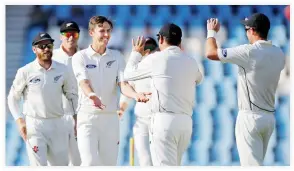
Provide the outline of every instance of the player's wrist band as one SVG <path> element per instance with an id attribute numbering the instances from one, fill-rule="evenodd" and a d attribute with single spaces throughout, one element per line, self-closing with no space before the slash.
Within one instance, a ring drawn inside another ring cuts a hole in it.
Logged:
<path id="1" fill-rule="evenodd" d="M 95 96 L 97 95 L 93 92 L 92 92 L 88 94 L 88 98 Z"/>
<path id="2" fill-rule="evenodd" d="M 212 37 L 213 39 L 215 37 L 216 33 L 216 31 L 212 30 L 208 30 L 207 33 L 207 39 Z"/>

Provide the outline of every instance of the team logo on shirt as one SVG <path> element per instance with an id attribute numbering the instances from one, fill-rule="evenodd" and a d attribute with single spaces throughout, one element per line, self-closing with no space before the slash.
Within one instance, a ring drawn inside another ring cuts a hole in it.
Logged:
<path id="1" fill-rule="evenodd" d="M 41 81 L 41 79 L 39 78 L 34 78 L 32 79 L 28 82 L 35 84 Z"/>
<path id="2" fill-rule="evenodd" d="M 31 149 L 36 153 L 39 151 L 38 146 L 35 146 Z"/>
<path id="3" fill-rule="evenodd" d="M 227 49 L 223 49 L 222 51 L 222 55 L 225 57 L 227 57 Z"/>
<path id="4" fill-rule="evenodd" d="M 108 68 L 112 67 L 110 66 L 117 60 L 113 60 L 108 62 L 107 61 L 106 66 Z"/>
<path id="5" fill-rule="evenodd" d="M 54 82 L 56 83 L 62 76 L 63 75 L 59 75 L 59 76 L 54 77 Z"/>
<path id="6" fill-rule="evenodd" d="M 96 68 L 96 65 L 92 64 L 87 64 L 86 67 L 87 68 L 91 69 Z"/>

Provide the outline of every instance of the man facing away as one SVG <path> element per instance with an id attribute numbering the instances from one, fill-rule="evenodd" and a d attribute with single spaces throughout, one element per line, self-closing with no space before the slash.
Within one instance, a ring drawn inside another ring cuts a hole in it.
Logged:
<path id="1" fill-rule="evenodd" d="M 251 166 L 262 165 L 266 153 L 269 140 L 275 127 L 275 119 L 274 115 L 275 109 L 275 95 L 281 71 L 285 65 L 285 57 L 281 49 L 273 45 L 267 38 L 270 27 L 270 22 L 267 16 L 261 13 L 256 13 L 241 22 L 244 26 L 249 43 L 235 47 L 223 49 L 217 47 L 215 36 L 220 27 L 218 20 L 214 18 L 207 20 L 207 27 L 208 33 L 206 43 L 206 55 L 208 59 L 231 63 L 237 65 L 239 69 L 238 74 L 238 106 L 239 110 L 235 128 L 235 136 L 241 164 L 243 166 Z"/>
<path id="2" fill-rule="evenodd" d="M 149 55 L 146 59 L 139 63 L 139 62 L 144 54 L 144 48 L 145 40 L 140 36 L 135 43 L 133 40 L 133 51 L 129 59 L 125 72 L 125 79 L 132 81 L 148 78 L 151 78 L 151 90 L 152 94 L 151 99 L 151 109 L 152 113 L 150 131 L 151 144 L 150 144 L 152 160 L 154 166 L 162 166 L 166 165 L 171 166 L 180 165 L 182 156 L 189 144 L 192 132 L 192 110 L 195 103 L 195 93 L 196 85 L 200 83 L 203 76 L 199 70 L 197 63 L 194 58 L 187 56 L 181 49 L 182 32 L 180 27 L 172 23 L 168 23 L 162 27 L 157 35 L 160 51 Z"/>
<path id="3" fill-rule="evenodd" d="M 150 150 L 150 143 L 149 132 L 150 128 L 151 108 L 150 101 L 146 102 L 148 103 L 136 103 L 135 107 L 134 112 L 136 119 L 135 123 L 133 127 L 134 144 L 137 154 L 140 167 L 141 166 L 152 166 L 152 162 Z M 144 56 L 141 61 L 146 59 L 150 56 L 149 55 L 157 51 L 158 50 L 158 46 L 156 42 L 157 41 L 150 37 L 147 37 L 145 41 L 144 54 Z M 150 78 L 146 78 L 146 79 L 139 80 L 132 82 L 132 85 L 137 92 L 149 92 L 150 90 Z M 126 96 L 121 95 L 120 102 L 120 109 L 119 114 L 122 115 L 125 110 L 126 110 L 128 106 L 129 98 L 124 97 Z M 131 67 L 129 64 L 127 67 Z"/>

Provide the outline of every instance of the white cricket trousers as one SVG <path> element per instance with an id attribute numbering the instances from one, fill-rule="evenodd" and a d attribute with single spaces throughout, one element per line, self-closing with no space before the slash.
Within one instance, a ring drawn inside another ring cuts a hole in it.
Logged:
<path id="1" fill-rule="evenodd" d="M 27 137 L 26 146 L 27 152 L 31 166 L 46 166 L 48 162 L 52 166 L 67 166 L 69 162 L 68 157 L 68 146 L 69 138 L 67 129 L 63 117 L 57 118 L 43 119 L 39 119 L 27 116 L 26 115 Z"/>
<path id="2" fill-rule="evenodd" d="M 69 139 L 69 165 L 76 166 L 80 166 L 81 164 L 81 160 L 76 139 L 74 132 L 74 120 L 72 115 L 64 115 L 65 123 L 68 129 Z"/>
<path id="3" fill-rule="evenodd" d="M 140 167 L 141 166 L 152 166 L 152 162 L 150 150 L 150 141 L 149 137 L 150 121 L 150 117 L 136 117 L 136 119 L 135 123 L 133 127 L 134 143 Z"/>
<path id="4" fill-rule="evenodd" d="M 109 114 L 110 113 L 105 114 L 101 113 L 97 114 L 91 114 L 83 113 L 79 112 L 77 116 L 77 134 L 78 146 L 82 163 L 81 162 L 81 166 L 114 166 L 117 164 L 119 141 L 119 119 L 117 113 Z"/>
<path id="5" fill-rule="evenodd" d="M 182 156 L 188 147 L 191 139 L 192 129 L 192 121 L 191 116 L 183 114 L 165 113 L 157 113 L 152 115 L 151 122 L 151 127 L 150 131 L 151 137 L 151 144 L 150 144 L 152 160 L 154 166 L 179 166 L 181 163 Z"/>
<path id="6" fill-rule="evenodd" d="M 236 142 L 239 155 L 240 161 L 241 166 L 258 166 L 263 165 L 263 161 L 266 153 L 269 140 L 275 127 L 275 118 L 273 113 L 261 112 L 243 111 L 239 111 L 237 117 L 235 130 Z"/>

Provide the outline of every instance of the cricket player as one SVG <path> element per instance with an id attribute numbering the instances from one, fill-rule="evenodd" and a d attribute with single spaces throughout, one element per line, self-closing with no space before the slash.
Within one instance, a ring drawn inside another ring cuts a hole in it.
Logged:
<path id="1" fill-rule="evenodd" d="M 157 33 L 160 52 L 156 52 L 150 55 L 139 63 L 139 62 L 144 54 L 144 46 L 145 42 L 143 38 L 139 37 L 135 43 L 133 40 L 133 51 L 129 59 L 125 72 L 125 79 L 129 81 L 142 80 L 140 79 L 151 78 L 151 90 L 152 94 L 151 99 L 151 110 L 152 114 L 150 126 L 150 134 L 151 142 L 150 147 L 153 166 L 171 166 L 180 165 L 182 156 L 189 144 L 192 132 L 192 110 L 195 103 L 195 93 L 196 85 L 200 83 L 203 77 L 202 73 L 199 70 L 197 63 L 195 59 L 186 55 L 180 48 L 182 35 L 182 32 L 180 27 L 172 23 L 168 23 L 161 28 L 158 35 Z"/>
<path id="2" fill-rule="evenodd" d="M 53 40 L 49 34 L 45 33 L 39 33 L 32 43 L 32 49 L 36 56 L 36 60 L 26 65 L 18 70 L 8 96 L 8 106 L 18 126 L 21 135 L 26 144 L 28 156 L 30 161 L 30 165 L 35 166 L 43 166 L 47 165 L 47 159 L 51 166 L 68 166 L 68 132 L 63 118 L 64 112 L 62 106 L 62 95 L 64 94 L 71 103 L 71 108 L 76 108 L 77 104 L 77 96 L 74 91 L 68 73 L 66 66 L 58 62 L 52 61 Z M 19 103 L 22 96 L 24 101 L 23 110 L 23 114 L 21 114 Z"/>
<path id="3" fill-rule="evenodd" d="M 117 113 L 118 107 L 118 95 L 117 91 L 119 86 L 122 93 L 127 96 L 135 99 L 140 102 L 146 102 L 149 100 L 145 95 L 150 93 L 136 93 L 132 87 L 124 80 L 124 71 L 125 65 L 124 58 L 119 51 L 109 49 L 106 47 L 111 36 L 111 32 L 113 28 L 112 22 L 103 16 L 93 16 L 89 22 L 89 34 L 92 38 L 92 42 L 88 48 L 77 52 L 73 57 L 72 65 L 75 76 L 78 82 L 79 92 L 79 100 L 77 122 L 77 134 L 78 146 L 82 162 L 81 166 L 100 165 L 116 165 L 117 161 L 119 140 L 119 121 Z"/>
<path id="4" fill-rule="evenodd" d="M 76 22 L 72 21 L 66 21 L 61 25 L 60 30 L 60 39 L 62 42 L 59 48 L 53 50 L 53 55 L 52 59 L 66 65 L 69 71 L 69 76 L 72 81 L 71 81 L 75 91 L 78 95 L 78 91 L 77 82 L 74 75 L 72 67 L 72 57 L 78 50 L 78 42 L 80 30 L 78 25 Z M 68 127 L 69 135 L 69 155 L 70 165 L 79 166 L 80 166 L 81 162 L 80 155 L 78 149 L 76 138 L 76 130 L 77 116 L 75 113 L 74 109 L 72 108 L 71 101 L 68 101 L 66 97 L 64 95 L 63 98 L 64 118 Z"/>
<path id="5" fill-rule="evenodd" d="M 152 163 L 150 149 L 149 131 L 150 127 L 151 109 L 150 102 L 146 102 L 148 103 L 136 103 L 135 110 L 134 108 L 134 113 L 136 116 L 136 120 L 134 125 L 133 128 L 134 143 L 138 158 L 140 167 L 141 166 L 152 166 Z M 144 49 L 144 57 L 141 59 L 143 60 L 149 57 L 147 56 L 157 51 L 158 47 L 157 43 L 156 42 L 153 38 L 149 37 L 147 37 Z M 138 80 L 133 82 L 134 88 L 137 92 L 150 92 L 150 78 L 145 78 L 147 79 Z M 121 113 L 123 113 L 126 109 L 128 107 L 128 103 L 129 99 L 124 96 L 121 96 L 120 105 Z M 127 65 L 128 68 L 131 65 Z"/>
<path id="6" fill-rule="evenodd" d="M 251 166 L 262 165 L 266 153 L 269 140 L 275 126 L 275 119 L 274 115 L 275 109 L 275 95 L 281 72 L 285 65 L 285 57 L 281 49 L 273 45 L 267 38 L 270 27 L 270 22 L 267 16 L 261 13 L 256 13 L 240 22 L 245 26 L 245 28 L 249 44 L 247 44 L 231 48 L 222 49 L 217 47 L 215 36 L 219 30 L 220 24 L 217 19 L 214 18 L 207 20 L 207 26 L 206 55 L 209 60 L 218 60 L 224 63 L 228 62 L 237 65 L 239 69 L 238 74 L 238 106 L 239 110 L 236 122 L 235 133 L 237 146 L 240 158 L 240 162 L 242 166 Z"/>

